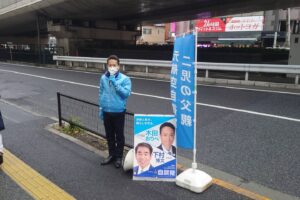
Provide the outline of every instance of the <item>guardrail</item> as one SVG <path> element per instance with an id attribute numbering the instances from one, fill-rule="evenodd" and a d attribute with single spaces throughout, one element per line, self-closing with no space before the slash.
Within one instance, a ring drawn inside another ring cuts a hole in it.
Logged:
<path id="1" fill-rule="evenodd" d="M 286 74 L 291 74 L 295 76 L 295 85 L 299 84 L 300 69 L 300 65 L 282 65 L 260 64 L 247 64 L 225 63 L 219 63 L 201 62 L 197 62 L 197 69 L 205 70 L 205 78 L 209 78 L 209 70 L 226 71 L 234 71 L 245 72 L 245 81 L 249 81 L 249 72 L 277 73 Z M 126 71 L 126 66 L 141 66 L 145 67 L 145 72 L 148 73 L 149 71 L 149 67 L 154 67 L 171 68 L 171 61 L 157 60 L 151 60 L 129 59 L 120 59 L 120 64 L 121 62 L 124 71 Z M 98 63 L 103 64 L 103 68 L 105 70 L 106 58 L 83 57 L 65 56 L 53 56 L 53 60 L 55 60 L 58 67 L 60 61 L 66 61 L 71 63 L 75 62 L 84 63 L 86 68 L 88 67 L 88 63 Z"/>

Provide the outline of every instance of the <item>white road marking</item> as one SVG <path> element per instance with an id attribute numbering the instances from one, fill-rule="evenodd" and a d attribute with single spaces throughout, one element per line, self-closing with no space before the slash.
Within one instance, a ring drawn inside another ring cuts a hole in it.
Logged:
<path id="1" fill-rule="evenodd" d="M 97 86 L 81 83 L 70 81 L 63 80 L 59 79 L 51 78 L 43 76 L 41 76 L 30 74 L 19 72 L 8 70 L 6 70 L 0 69 L 0 71 L 12 73 L 22 75 L 34 77 L 48 80 L 56 81 L 66 83 L 78 85 L 90 87 L 99 88 L 99 86 Z"/>
<path id="2" fill-rule="evenodd" d="M 286 120 L 291 121 L 300 122 L 300 119 L 283 116 L 269 114 L 246 110 L 233 108 L 229 107 L 222 106 L 210 104 L 201 103 L 197 103 L 197 105 L 198 105 L 215 108 L 220 109 L 233 111 L 251 114 L 268 117 Z M 0 71 L 17 74 L 29 76 L 43 79 L 55 81 L 66 83 L 83 86 L 87 87 L 98 88 L 100 87 L 98 86 L 75 82 L 52 78 L 30 74 L 19 72 L 8 70 L 6 70 L 0 69 Z M 170 98 L 166 97 L 159 96 L 146 94 L 140 93 L 132 92 L 132 94 L 140 96 L 142 96 L 160 99 L 167 100 L 171 100 Z"/>
<path id="3" fill-rule="evenodd" d="M 210 107 L 221 109 L 233 111 L 246 113 L 251 114 L 263 116 L 268 117 L 280 119 L 287 120 L 291 121 L 300 122 L 300 119 L 287 117 L 278 115 L 274 115 L 270 114 L 257 112 L 253 111 L 246 110 L 233 108 L 221 106 L 208 104 L 202 103 L 196 103 L 199 105 Z"/>
<path id="4" fill-rule="evenodd" d="M 222 88 L 238 90 L 242 90 L 258 92 L 274 93 L 283 94 L 296 95 L 300 96 L 300 92 L 298 93 L 292 92 L 280 91 L 272 90 L 256 89 L 252 88 L 238 87 L 229 86 L 215 85 L 199 84 L 197 84 L 197 86 L 210 87 Z M 161 80 L 151 79 L 147 78 L 133 77 L 133 79 L 147 80 L 161 82 L 171 82 L 166 80 Z"/>
<path id="5" fill-rule="evenodd" d="M 296 95 L 300 96 L 300 93 L 289 92 L 281 91 L 275 91 L 269 90 L 259 89 L 247 88 L 239 87 L 227 86 L 215 85 L 211 85 L 199 84 L 197 85 L 208 87 L 213 87 L 224 88 L 228 89 L 243 90 L 250 91 L 259 92 L 274 93 L 283 94 Z"/>
<path id="6" fill-rule="evenodd" d="M 3 115 L 3 118 L 9 121 L 11 121 L 15 123 L 20 123 L 20 122 L 12 118 L 10 118 L 5 115 Z"/>

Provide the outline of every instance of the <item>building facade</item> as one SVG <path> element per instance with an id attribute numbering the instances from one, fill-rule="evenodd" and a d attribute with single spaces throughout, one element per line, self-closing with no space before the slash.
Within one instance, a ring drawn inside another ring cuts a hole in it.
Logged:
<path id="1" fill-rule="evenodd" d="M 139 45 L 142 44 L 147 44 L 152 45 L 156 44 L 158 45 L 162 45 L 166 44 L 166 42 L 165 29 L 166 29 L 164 24 L 157 24 L 159 25 L 147 26 L 143 26 L 141 32 L 141 36 L 139 36 L 136 43 Z"/>
<path id="2" fill-rule="evenodd" d="M 287 33 L 287 10 L 271 10 L 269 11 L 264 11 L 234 15 L 188 21 L 178 22 L 175 23 L 175 30 L 169 29 L 169 37 L 182 34 L 183 33 L 198 27 L 198 36 L 199 46 L 210 47 L 221 47 L 225 46 L 242 47 L 273 47 L 275 39 L 276 41 L 276 46 L 280 47 L 284 45 Z M 291 34 L 296 34 L 300 32 L 300 8 L 290 8 L 290 24 Z M 277 38 L 275 38 L 275 33 L 276 31 Z"/>
<path id="3" fill-rule="evenodd" d="M 284 45 L 287 34 L 287 10 L 272 10 L 268 11 L 265 11 L 264 14 L 265 19 L 264 28 L 262 35 L 262 41 L 264 46 L 269 47 L 273 45 L 279 47 Z M 300 33 L 300 8 L 291 8 L 290 11 L 290 34 L 296 34 Z M 275 35 L 276 32 L 276 37 Z M 273 41 L 276 40 L 275 42 Z"/>

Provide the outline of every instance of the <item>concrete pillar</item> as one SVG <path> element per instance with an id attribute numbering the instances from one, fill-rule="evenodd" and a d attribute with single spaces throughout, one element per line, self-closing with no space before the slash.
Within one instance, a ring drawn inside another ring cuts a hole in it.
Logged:
<path id="1" fill-rule="evenodd" d="M 57 38 L 57 46 L 63 48 L 64 50 L 64 55 L 68 56 L 70 55 L 69 51 L 70 53 L 69 43 L 69 39 L 67 38 Z"/>
<path id="2" fill-rule="evenodd" d="M 245 81 L 248 81 L 249 79 L 249 72 L 245 72 Z"/>

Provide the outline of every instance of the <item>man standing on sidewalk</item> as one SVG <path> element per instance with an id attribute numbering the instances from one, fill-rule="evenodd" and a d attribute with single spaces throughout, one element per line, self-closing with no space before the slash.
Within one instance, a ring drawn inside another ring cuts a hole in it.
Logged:
<path id="1" fill-rule="evenodd" d="M 119 72 L 120 66 L 119 59 L 116 55 L 112 55 L 107 58 L 107 71 L 102 76 L 100 80 L 99 95 L 99 102 L 100 108 L 99 115 L 100 119 L 104 120 L 104 125 L 107 139 L 108 143 L 109 152 L 109 156 L 102 161 L 100 165 L 105 165 L 110 163 L 114 161 L 115 168 L 119 168 L 121 166 L 123 154 L 125 140 L 124 135 L 124 125 L 125 119 L 126 103 L 129 96 L 131 92 L 131 83 L 130 78 L 123 74 Z"/>

